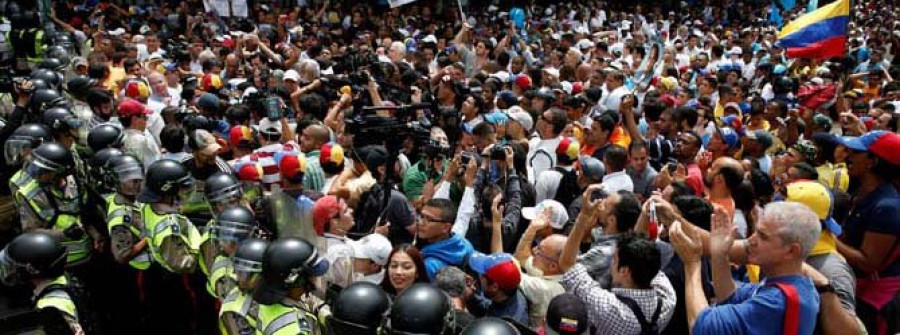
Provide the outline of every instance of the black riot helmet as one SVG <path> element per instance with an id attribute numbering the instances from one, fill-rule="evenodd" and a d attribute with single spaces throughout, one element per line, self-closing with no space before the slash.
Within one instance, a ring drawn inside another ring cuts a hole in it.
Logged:
<path id="1" fill-rule="evenodd" d="M 66 258 L 66 249 L 58 239 L 49 233 L 40 231 L 32 231 L 20 235 L 7 245 L 0 254 L 0 276 L 6 283 L 14 283 L 21 279 L 41 278 L 46 279 L 55 278 L 63 275 Z"/>
<path id="2" fill-rule="evenodd" d="M 45 110 L 42 115 L 42 123 L 49 128 L 54 135 L 59 134 L 69 133 L 78 129 L 83 125 L 82 120 L 78 119 L 76 115 L 67 107 L 52 107 Z"/>
<path id="3" fill-rule="evenodd" d="M 494 317 L 485 317 L 476 320 L 471 323 L 462 331 L 461 335 L 520 335 L 520 332 L 512 325 L 502 319 Z"/>
<path id="4" fill-rule="evenodd" d="M 53 89 L 58 89 L 62 84 L 64 79 L 62 74 L 57 72 L 53 69 L 43 68 L 43 67 L 32 71 L 30 78 L 33 79 L 39 79 L 43 80 L 49 84 Z M 47 65 L 54 65 L 52 61 Z"/>
<path id="5" fill-rule="evenodd" d="M 90 78 L 86 76 L 82 75 L 77 75 L 68 80 L 66 84 L 66 91 L 76 99 L 83 100 L 87 95 L 90 89 L 96 85 L 96 79 Z"/>
<path id="6" fill-rule="evenodd" d="M 377 334 L 379 329 L 389 310 L 391 301 L 387 293 L 379 286 L 371 282 L 359 281 L 351 284 L 342 290 L 332 304 L 332 315 L 329 321 L 329 328 L 333 334 Z"/>
<path id="7" fill-rule="evenodd" d="M 263 286 L 254 294 L 254 299 L 264 304 L 273 303 L 287 295 L 290 290 L 297 288 L 304 288 L 307 292 L 312 290 L 312 284 L 310 278 L 324 275 L 328 269 L 329 262 L 319 255 L 316 247 L 312 244 L 303 239 L 294 237 L 284 237 L 273 242 L 267 247 L 263 260 Z"/>
<path id="8" fill-rule="evenodd" d="M 36 89 L 33 94 L 31 99 L 31 103 L 34 111 L 39 112 L 51 107 L 56 106 L 64 105 L 66 102 L 65 98 L 56 90 L 51 88 L 45 89 Z"/>
<path id="9" fill-rule="evenodd" d="M 114 148 L 106 148 L 96 152 L 91 156 L 89 169 L 92 179 L 99 183 L 93 183 L 89 186 L 95 187 L 103 191 L 103 193 L 114 189 L 117 184 L 114 180 L 106 180 L 107 172 L 105 169 L 108 163 L 115 158 L 124 154 L 120 149 Z"/>
<path id="10" fill-rule="evenodd" d="M 146 173 L 145 180 L 146 186 L 137 199 L 143 203 L 154 203 L 160 201 L 166 196 L 177 196 L 182 189 L 193 187 L 193 179 L 188 170 L 179 162 L 167 159 L 162 159 L 152 163 L 148 168 Z"/>
<path id="11" fill-rule="evenodd" d="M 233 264 L 238 286 L 241 290 L 248 291 L 256 288 L 257 283 L 261 273 L 265 250 L 267 249 L 269 242 L 265 240 L 257 238 L 248 238 L 241 243 L 234 255 L 233 260 Z"/>
<path id="12" fill-rule="evenodd" d="M 235 202 L 240 200 L 243 194 L 242 191 L 242 184 L 231 174 L 222 172 L 218 172 L 206 179 L 204 189 L 205 197 L 210 203 L 215 204 L 226 202 Z"/>
<path id="13" fill-rule="evenodd" d="M 34 90 L 49 89 L 53 88 L 45 81 L 46 80 L 41 79 L 30 79 L 31 82 Z"/>
<path id="14" fill-rule="evenodd" d="M 61 71 L 65 69 L 66 65 L 63 61 L 57 58 L 44 58 L 38 65 L 40 69 L 44 69 L 52 71 Z"/>
<path id="15" fill-rule="evenodd" d="M 117 148 L 105 148 L 98 151 L 93 154 L 90 161 L 93 168 L 100 169 L 104 167 L 115 157 L 123 155 L 124 153 L 123 151 Z"/>
<path id="16" fill-rule="evenodd" d="M 124 132 L 120 129 L 110 124 L 102 124 L 95 127 L 89 131 L 87 139 L 88 147 L 95 153 L 106 148 L 121 148 L 123 144 Z"/>
<path id="17" fill-rule="evenodd" d="M 68 173 L 74 166 L 74 160 L 70 151 L 61 144 L 54 142 L 45 142 L 31 152 L 31 160 L 26 171 L 32 176 L 37 176 L 44 173 L 53 173 L 57 175 L 62 175 Z"/>
<path id="18" fill-rule="evenodd" d="M 52 141 L 52 136 L 49 130 L 44 125 L 35 123 L 29 123 L 18 127 L 7 140 L 4 144 L 4 155 L 5 161 L 8 166 L 18 166 L 23 163 L 25 154 L 32 149 L 36 148 L 43 143 Z"/>
<path id="19" fill-rule="evenodd" d="M 71 60 L 71 56 L 65 46 L 61 45 L 54 45 L 44 50 L 44 55 L 45 59 L 54 59 L 58 60 L 61 66 L 54 69 L 56 71 L 61 71 L 67 66 L 68 66 Z"/>
<path id="20" fill-rule="evenodd" d="M 255 220 L 253 212 L 245 206 L 230 206 L 226 208 L 216 216 L 214 227 L 211 227 L 213 236 L 218 240 L 223 241 L 240 243 L 248 237 L 253 231 L 255 227 Z"/>
<path id="21" fill-rule="evenodd" d="M 391 309 L 389 329 L 389 334 L 423 334 L 438 335 L 443 334 L 448 327 L 448 315 L 452 315 L 449 299 L 442 291 L 435 287 L 424 283 L 417 283 L 408 288 L 398 297 Z"/>

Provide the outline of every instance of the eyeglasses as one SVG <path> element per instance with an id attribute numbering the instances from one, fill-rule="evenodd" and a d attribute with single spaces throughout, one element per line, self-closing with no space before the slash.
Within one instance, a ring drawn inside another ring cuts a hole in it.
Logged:
<path id="1" fill-rule="evenodd" d="M 538 246 L 536 246 L 532 248 L 532 253 L 534 257 L 542 258 L 543 259 L 554 263 L 558 262 L 558 258 L 553 258 L 546 255 L 541 252 Z"/>
<path id="2" fill-rule="evenodd" d="M 418 212 L 417 213 L 417 219 L 418 223 L 422 224 L 429 223 L 450 223 L 450 221 L 448 221 L 438 218 L 434 218 L 427 215 L 426 215 L 420 211 Z"/>

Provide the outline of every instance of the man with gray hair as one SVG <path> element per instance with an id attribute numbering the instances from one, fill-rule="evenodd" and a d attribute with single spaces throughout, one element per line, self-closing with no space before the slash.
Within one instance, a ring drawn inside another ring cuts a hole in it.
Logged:
<path id="1" fill-rule="evenodd" d="M 468 324 L 475 320 L 475 317 L 466 310 L 466 301 L 474 296 L 474 279 L 459 268 L 455 266 L 447 266 L 440 270 L 435 276 L 434 285 L 448 295 L 454 311 L 454 315 L 456 322 L 455 330 L 461 330 L 465 328 Z"/>
<path id="2" fill-rule="evenodd" d="M 819 292 L 826 292 L 831 285 L 816 286 L 802 272 L 804 261 L 820 236 L 821 226 L 818 216 L 805 205 L 791 202 L 774 202 L 766 206 L 757 224 L 754 234 L 748 239 L 734 243 L 736 228 L 724 208 L 718 206 L 713 214 L 711 232 L 706 233 L 677 216 L 670 228 L 670 240 L 684 263 L 686 307 L 689 325 L 695 334 L 744 333 L 754 332 L 771 333 L 812 334 L 816 324 L 820 301 Z M 741 283 L 737 287 L 731 276 L 730 265 L 731 260 L 747 262 L 759 266 L 760 283 Z M 709 252 L 717 304 L 709 307 L 702 288 L 700 258 L 705 249 Z"/>

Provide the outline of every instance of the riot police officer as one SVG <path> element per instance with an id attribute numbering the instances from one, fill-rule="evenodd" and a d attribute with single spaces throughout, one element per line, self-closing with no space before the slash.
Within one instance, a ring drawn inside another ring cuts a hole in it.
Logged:
<path id="1" fill-rule="evenodd" d="M 390 296 L 379 286 L 370 282 L 354 282 L 342 290 L 332 304 L 333 315 L 328 318 L 329 332 L 336 335 L 341 334 L 350 334 L 377 335 L 390 307 Z"/>
<path id="2" fill-rule="evenodd" d="M 256 238 L 249 238 L 243 242 L 234 254 L 233 267 L 237 286 L 231 290 L 222 302 L 219 316 L 221 332 L 226 335 L 239 334 L 250 334 L 259 333 L 257 328 L 258 322 L 257 318 L 258 304 L 253 300 L 252 296 L 259 283 L 262 269 L 263 256 L 268 245 L 267 241 Z"/>
<path id="3" fill-rule="evenodd" d="M 447 334 L 453 326 L 448 323 L 448 314 L 452 313 L 449 299 L 442 291 L 428 284 L 418 283 L 406 289 L 397 299 L 391 309 L 390 321 L 388 327 L 388 334 L 421 334 L 438 335 Z"/>
<path id="4" fill-rule="evenodd" d="M 239 245 L 255 231 L 255 220 L 252 212 L 246 206 L 230 206 L 219 213 L 215 220 L 215 224 L 211 229 L 211 234 L 217 245 L 218 253 L 211 267 L 207 287 L 208 292 L 213 296 L 221 300 L 236 286 L 236 280 L 233 269 L 233 257 Z"/>
<path id="5" fill-rule="evenodd" d="M 13 284 L 19 282 L 32 282 L 37 289 L 34 294 L 35 308 L 42 310 L 51 309 L 60 312 L 74 334 L 83 334 L 75 301 L 69 291 L 69 283 L 64 273 L 67 250 L 54 235 L 42 231 L 26 232 L 17 237 L 0 252 L 0 272 L 2 281 L 7 284 Z"/>
<path id="6" fill-rule="evenodd" d="M 230 206 L 235 205 L 241 205 L 249 208 L 249 205 L 242 201 L 242 185 L 233 175 L 222 172 L 218 172 L 207 178 L 204 184 L 204 196 L 209 206 L 214 212 L 209 214 L 221 213 Z M 212 218 L 205 226 L 200 228 L 202 235 L 199 250 L 200 261 L 198 265 L 203 273 L 207 275 L 212 274 L 210 269 L 219 252 L 215 243 L 211 230 L 216 224 L 216 219 Z"/>
<path id="7" fill-rule="evenodd" d="M 30 159 L 31 151 L 39 146 L 43 143 L 53 141 L 48 129 L 43 124 L 30 123 L 18 127 L 4 144 L 4 156 L 7 166 L 19 169 L 12 177 L 9 181 L 10 192 L 14 192 L 26 184 L 30 179 L 30 175 L 23 170 L 21 170 L 21 166 Z"/>
<path id="8" fill-rule="evenodd" d="M 267 247 L 263 260 L 263 282 L 254 295 L 254 300 L 259 303 L 258 328 L 264 335 L 299 334 L 321 334 L 320 313 L 327 314 L 327 306 L 320 300 L 311 294 L 315 289 L 315 280 L 327 272 L 328 261 L 319 256 L 317 249 L 314 245 L 301 238 L 286 237 L 274 241 Z"/>
<path id="9" fill-rule="evenodd" d="M 502 319 L 494 317 L 485 317 L 474 321 L 471 323 L 463 330 L 462 335 L 519 335 L 520 333 L 515 327 Z"/>
<path id="10" fill-rule="evenodd" d="M 140 209 L 140 216 L 145 230 L 152 261 L 150 268 L 146 272 L 148 320 L 147 331 L 154 334 L 175 333 L 197 333 L 196 315 L 190 312 L 194 310 L 192 297 L 196 298 L 194 285 L 190 284 L 190 275 L 196 267 L 197 250 L 195 244 L 199 238 L 199 233 L 190 221 L 179 213 L 177 202 L 193 188 L 193 179 L 181 163 L 163 159 L 152 163 L 147 170 L 145 177 L 145 187 L 136 199 L 143 204 Z"/>
<path id="11" fill-rule="evenodd" d="M 96 153 L 105 148 L 114 148 L 121 149 L 123 144 L 124 132 L 119 128 L 110 124 L 102 124 L 94 127 L 88 132 L 86 141 L 87 145 L 91 152 Z"/>
<path id="12" fill-rule="evenodd" d="M 81 222 L 80 216 L 81 202 L 77 189 L 68 177 L 74 165 L 73 157 L 67 148 L 56 142 L 47 142 L 33 150 L 31 154 L 31 161 L 22 168 L 32 179 L 17 190 L 16 194 L 23 231 L 42 229 L 49 230 L 55 235 L 62 238 L 62 243 L 67 249 L 67 264 L 71 266 L 84 263 L 88 260 L 91 253 L 91 240 Z"/>
<path id="13" fill-rule="evenodd" d="M 128 264 L 133 268 L 139 270 L 145 270 L 150 267 L 151 257 L 147 245 L 148 243 L 140 217 L 140 210 L 136 198 L 140 191 L 144 178 L 143 166 L 139 160 L 131 155 L 124 154 L 113 158 L 107 163 L 106 172 L 106 179 L 115 185 L 115 193 L 106 196 L 106 220 L 111 238 L 111 251 L 116 261 L 123 264 Z"/>

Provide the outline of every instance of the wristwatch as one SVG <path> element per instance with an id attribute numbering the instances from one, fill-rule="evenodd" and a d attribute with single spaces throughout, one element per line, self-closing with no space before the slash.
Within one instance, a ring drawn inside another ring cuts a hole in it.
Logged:
<path id="1" fill-rule="evenodd" d="M 821 294 L 830 293 L 835 293 L 835 289 L 833 285 L 829 282 L 828 284 L 822 285 L 816 285 L 815 288 L 817 292 L 821 295 Z"/>

